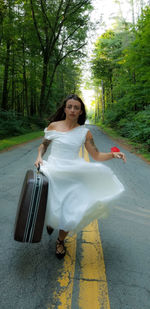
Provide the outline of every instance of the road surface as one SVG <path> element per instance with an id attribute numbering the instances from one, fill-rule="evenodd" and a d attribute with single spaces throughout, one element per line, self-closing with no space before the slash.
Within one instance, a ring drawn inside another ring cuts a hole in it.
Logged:
<path id="1" fill-rule="evenodd" d="M 41 141 L 39 139 L 0 154 L 0 233 L 1 237 L 0 272 L 1 276 L 0 285 L 0 309 L 76 309 L 80 308 L 105 309 L 150 309 L 150 185 L 150 166 L 135 155 L 119 147 L 127 155 L 127 161 L 125 165 L 122 160 L 113 160 L 104 162 L 107 166 L 111 167 L 125 187 L 125 191 L 117 201 L 115 206 L 110 215 L 105 219 L 93 222 L 90 226 L 73 238 L 67 239 L 67 255 L 63 261 L 59 261 L 55 256 L 55 243 L 57 236 L 56 230 L 50 238 L 44 229 L 42 240 L 40 244 L 22 244 L 13 240 L 13 230 L 18 199 L 26 170 L 32 168 L 37 155 L 37 149 Z M 101 152 L 109 152 L 112 146 L 118 146 L 110 138 L 93 125 L 87 125 L 93 134 L 97 146 Z"/>

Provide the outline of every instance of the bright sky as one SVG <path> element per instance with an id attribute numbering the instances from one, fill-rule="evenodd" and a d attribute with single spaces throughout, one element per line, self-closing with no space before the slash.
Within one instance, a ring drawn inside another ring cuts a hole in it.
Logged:
<path id="1" fill-rule="evenodd" d="M 88 45 L 87 49 L 88 59 L 84 69 L 85 69 L 83 73 L 84 77 L 85 78 L 90 75 L 90 71 L 88 62 L 91 56 L 93 48 L 94 48 L 94 44 L 97 38 L 109 28 L 113 28 L 113 26 L 115 22 L 115 17 L 121 15 L 123 16 L 126 21 L 132 22 L 132 17 L 131 0 L 122 0 L 118 1 L 112 0 L 92 0 L 92 5 L 94 6 L 94 10 L 91 14 L 91 21 L 95 23 L 96 23 L 96 28 L 93 32 L 89 31 L 88 36 Z M 91 102 L 94 98 L 95 95 L 93 90 L 85 90 L 84 87 L 84 83 L 81 87 L 82 92 L 84 101 L 88 108 L 90 106 Z M 142 1 L 143 1 L 143 5 L 150 4 L 150 0 L 140 0 L 136 0 L 136 4 L 134 0 L 133 0 L 135 4 L 134 6 L 135 15 L 136 19 L 137 17 L 140 13 L 140 5 Z M 118 3 L 121 2 L 121 4 Z"/>

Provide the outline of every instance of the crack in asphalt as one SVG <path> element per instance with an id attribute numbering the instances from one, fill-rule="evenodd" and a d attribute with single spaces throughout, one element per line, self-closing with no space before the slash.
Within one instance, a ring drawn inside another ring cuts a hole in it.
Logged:
<path id="1" fill-rule="evenodd" d="M 94 282 L 102 282 L 106 283 L 106 281 L 104 280 L 96 279 L 92 279 L 80 277 L 79 278 L 77 277 L 73 277 L 75 278 L 71 278 L 71 279 L 79 281 L 82 280 L 80 281 Z"/>

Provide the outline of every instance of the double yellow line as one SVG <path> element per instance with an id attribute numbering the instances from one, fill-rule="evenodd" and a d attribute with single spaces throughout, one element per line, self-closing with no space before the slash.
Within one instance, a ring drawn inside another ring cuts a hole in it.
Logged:
<path id="1" fill-rule="evenodd" d="M 109 299 L 108 294 L 108 290 L 106 277 L 105 268 L 103 253 L 97 219 L 90 224 L 82 230 L 82 239 L 81 244 L 82 256 L 80 262 L 80 268 L 81 266 L 80 274 L 77 274 L 79 283 L 79 290 L 78 307 L 75 309 L 110 309 Z M 62 267 L 61 275 L 58 279 L 59 287 L 60 285 L 59 291 L 55 292 L 53 296 L 53 303 L 47 309 L 72 309 L 72 299 L 73 287 L 75 275 L 76 253 L 76 236 L 72 237 L 67 237 L 66 240 L 67 253 L 64 259 L 64 263 Z M 84 148 L 84 155 L 85 160 L 89 161 L 88 154 Z M 80 155 L 82 156 L 83 149 L 80 149 Z"/>

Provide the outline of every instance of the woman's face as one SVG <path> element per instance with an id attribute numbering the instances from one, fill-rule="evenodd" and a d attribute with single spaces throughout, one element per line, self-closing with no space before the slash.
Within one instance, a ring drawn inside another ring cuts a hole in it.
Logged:
<path id="1" fill-rule="evenodd" d="M 66 103 L 66 106 L 64 110 L 66 115 L 66 117 L 67 119 L 78 120 L 79 117 L 82 113 L 81 107 L 81 103 L 78 101 L 73 99 L 69 99 Z"/>

